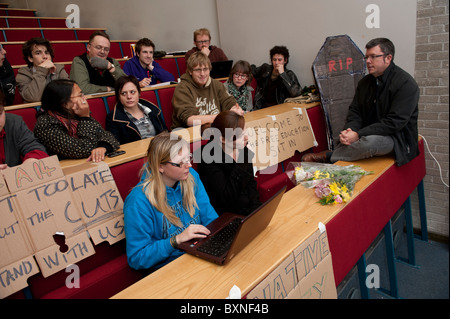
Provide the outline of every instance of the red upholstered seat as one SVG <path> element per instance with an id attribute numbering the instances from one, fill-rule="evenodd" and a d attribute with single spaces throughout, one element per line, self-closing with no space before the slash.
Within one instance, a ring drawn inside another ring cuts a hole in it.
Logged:
<path id="1" fill-rule="evenodd" d="M 22 117 L 24 121 L 27 125 L 30 130 L 33 131 L 35 123 L 36 123 L 36 109 L 33 107 L 27 107 L 29 108 L 25 108 L 12 110 L 5 111 L 8 113 L 10 113 L 18 115 Z"/>
<path id="2" fill-rule="evenodd" d="M 157 91 L 158 97 L 159 95 L 160 106 L 162 110 L 165 122 L 168 129 L 170 130 L 172 123 L 172 116 L 173 112 L 172 99 L 174 93 L 175 87 L 171 87 L 167 88 L 161 89 Z"/>
<path id="3" fill-rule="evenodd" d="M 161 59 L 156 59 L 155 61 L 165 70 L 169 72 L 173 75 L 175 79 L 179 78 L 178 71 L 175 59 L 173 58 L 163 58 Z"/>
<path id="4" fill-rule="evenodd" d="M 38 29 L 23 29 L 17 30 L 19 29 L 10 29 L 12 30 L 6 29 L 5 28 L 4 33 L 7 41 L 26 41 L 33 37 L 42 37 L 42 32 Z"/>
<path id="5" fill-rule="evenodd" d="M 64 41 L 77 40 L 75 32 L 73 29 L 60 29 L 58 30 L 43 30 L 44 37 L 49 40 L 52 41 Z"/>
<path id="6" fill-rule="evenodd" d="M 103 98 L 99 97 L 97 98 L 93 98 L 86 100 L 88 101 L 91 112 L 91 116 L 95 119 L 101 124 L 103 128 L 105 128 L 107 111 L 104 102 Z"/>

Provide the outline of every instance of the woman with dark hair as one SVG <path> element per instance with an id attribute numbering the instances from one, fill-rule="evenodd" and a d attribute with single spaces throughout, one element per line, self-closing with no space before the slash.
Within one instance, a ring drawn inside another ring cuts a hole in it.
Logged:
<path id="1" fill-rule="evenodd" d="M 40 38 L 32 38 L 23 44 L 22 51 L 24 59 L 28 66 L 26 66 L 19 68 L 16 79 L 19 92 L 25 102 L 35 102 L 40 101 L 45 86 L 51 81 L 58 79 L 68 79 L 69 77 L 62 64 L 55 64 L 51 61 L 54 59 L 54 52 L 50 42 L 46 39 Z"/>
<path id="2" fill-rule="evenodd" d="M 60 159 L 67 158 L 87 158 L 88 161 L 98 162 L 104 160 L 106 153 L 113 152 L 119 148 L 119 143 L 110 132 L 105 131 L 99 122 L 90 117 L 90 112 L 89 105 L 80 88 L 73 80 L 56 80 L 49 83 L 44 90 L 41 103 L 43 105 L 37 115 L 37 120 L 34 129 L 34 134 L 46 148 L 50 154 L 57 154 Z"/>
<path id="3" fill-rule="evenodd" d="M 115 90 L 116 102 L 113 112 L 107 115 L 106 122 L 106 129 L 112 133 L 121 144 L 127 143 L 138 140 L 154 136 L 167 129 L 164 121 L 161 115 L 161 110 L 154 104 L 140 97 L 141 90 L 137 78 L 132 75 L 120 77 L 116 82 Z"/>
<path id="4" fill-rule="evenodd" d="M 233 66 L 230 72 L 229 78 L 224 84 L 230 94 L 235 98 L 238 104 L 243 110 L 247 112 L 252 111 L 253 107 L 252 94 L 253 88 L 249 85 L 252 81 L 253 77 L 250 64 L 246 61 L 242 60 L 238 60 Z"/>
<path id="5" fill-rule="evenodd" d="M 203 136 L 211 136 L 210 141 L 202 147 L 201 157 L 201 161 L 198 165 L 198 171 L 202 181 L 209 196 L 211 203 L 219 215 L 225 212 L 230 212 L 244 215 L 248 215 L 260 205 L 259 195 L 254 177 L 252 159 L 254 155 L 247 147 L 248 137 L 245 131 L 245 121 L 244 117 L 232 111 L 223 111 L 217 115 L 210 127 L 204 132 Z"/>

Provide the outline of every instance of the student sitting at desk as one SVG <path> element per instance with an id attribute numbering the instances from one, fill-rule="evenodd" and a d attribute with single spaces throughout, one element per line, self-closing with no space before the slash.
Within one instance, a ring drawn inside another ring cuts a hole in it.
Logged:
<path id="1" fill-rule="evenodd" d="M 51 61 L 54 59 L 54 52 L 50 42 L 46 39 L 40 38 L 32 38 L 23 44 L 22 50 L 24 59 L 27 65 L 19 69 L 16 79 L 19 92 L 25 102 L 28 103 L 41 101 L 42 94 L 45 87 L 50 81 L 58 79 L 68 79 L 69 77 L 62 64 L 55 64 Z"/>
<path id="2" fill-rule="evenodd" d="M 5 101 L 5 106 L 13 105 L 15 96 L 16 82 L 14 72 L 9 62 L 6 57 L 7 52 L 0 43 L 0 92 L 4 93 Z"/>
<path id="3" fill-rule="evenodd" d="M 96 31 L 91 34 L 87 48 L 87 52 L 73 59 L 70 74 L 70 79 L 75 80 L 85 94 L 91 94 L 96 93 L 109 92 L 114 89 L 116 79 L 124 75 L 126 75 L 120 66 L 119 62 L 113 58 L 108 57 L 111 45 L 109 36 L 103 31 Z"/>
<path id="4" fill-rule="evenodd" d="M 231 110 L 243 115 L 243 111 L 237 103 L 233 96 L 229 95 L 223 84 L 219 81 L 210 77 L 211 63 L 208 57 L 201 52 L 196 52 L 192 54 L 187 62 L 187 72 L 181 76 L 181 82 L 176 86 L 172 100 L 173 110 L 172 123 L 172 128 L 193 126 L 195 120 L 199 124 L 211 123 L 219 112 L 226 110 Z"/>
<path id="5" fill-rule="evenodd" d="M 250 65 L 247 61 L 239 60 L 233 66 L 230 72 L 229 78 L 224 84 L 227 89 L 228 93 L 232 95 L 236 100 L 239 106 L 246 112 L 252 111 L 253 107 L 252 94 L 253 89 L 250 85 L 253 78 Z"/>
<path id="6" fill-rule="evenodd" d="M 88 161 L 99 162 L 104 160 L 106 153 L 115 151 L 119 148 L 120 144 L 111 133 L 104 130 L 99 122 L 90 117 L 90 112 L 89 105 L 80 88 L 73 80 L 56 80 L 49 83 L 44 90 L 42 97 L 42 106 L 37 116 L 37 120 L 34 129 L 34 133 L 41 143 L 46 147 L 50 154 L 57 154 L 60 159 L 67 158 L 87 158 Z"/>
<path id="7" fill-rule="evenodd" d="M 247 147 L 248 137 L 245 132 L 245 121 L 244 117 L 231 111 L 222 111 L 215 119 L 208 130 L 211 135 L 210 141 L 202 147 L 201 161 L 198 165 L 198 172 L 204 184 L 213 206 L 219 215 L 228 212 L 244 215 L 248 215 L 254 210 L 261 205 L 253 170 L 252 159 L 254 155 Z M 208 134 L 206 130 L 203 135 Z"/>
<path id="8" fill-rule="evenodd" d="M 17 115 L 6 113 L 4 109 L 4 95 L 2 91 L 0 91 L 0 170 L 19 165 L 30 159 L 40 159 L 48 156 L 44 146 L 38 142 L 21 117 Z"/>
<path id="9" fill-rule="evenodd" d="M 140 87 L 156 84 L 158 82 L 167 82 L 175 80 L 174 76 L 169 72 L 163 69 L 153 58 L 155 46 L 151 40 L 147 38 L 142 38 L 136 43 L 135 48 L 136 56 L 125 62 L 123 69 L 124 72 L 129 75 L 134 75 L 139 81 Z"/>
<path id="10" fill-rule="evenodd" d="M 113 112 L 109 113 L 106 118 L 106 129 L 112 133 L 121 144 L 127 143 L 154 136 L 167 129 L 164 121 L 161 116 L 162 111 L 154 104 L 146 100 L 140 98 L 141 88 L 140 90 L 138 79 L 132 75 L 122 77 L 117 80 L 115 89 L 116 103 Z"/>
<path id="11" fill-rule="evenodd" d="M 164 132 L 151 139 L 147 153 L 147 160 L 141 172 L 141 181 L 135 186 L 127 197 L 124 204 L 124 217 L 128 263 L 133 269 L 157 269 L 184 254 L 176 248 L 179 243 L 187 241 L 193 238 L 203 238 L 211 232 L 204 226 L 208 224 L 218 217 L 209 200 L 208 196 L 198 175 L 191 167 L 191 155 L 189 151 L 189 144 L 179 136 Z"/>
<path id="12" fill-rule="evenodd" d="M 185 55 L 185 59 L 186 63 L 191 55 L 196 52 L 202 52 L 209 58 L 211 62 L 225 61 L 229 60 L 224 51 L 220 48 L 211 44 L 211 38 L 210 31 L 206 28 L 202 28 L 194 31 L 193 39 L 194 41 L 194 47 L 188 51 Z"/>
<path id="13" fill-rule="evenodd" d="M 302 88 L 294 72 L 286 68 L 289 61 L 289 50 L 284 46 L 275 46 L 270 51 L 271 64 L 264 63 L 259 68 L 252 64 L 252 72 L 257 82 L 257 87 L 254 100 L 254 105 L 255 109 L 259 109 L 284 103 L 284 99 L 298 96 L 302 93 Z"/>

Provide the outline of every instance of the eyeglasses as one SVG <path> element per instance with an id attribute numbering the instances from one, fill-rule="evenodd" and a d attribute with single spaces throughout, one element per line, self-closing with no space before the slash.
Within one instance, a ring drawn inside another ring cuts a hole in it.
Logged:
<path id="1" fill-rule="evenodd" d="M 192 163 L 192 158 L 193 158 L 192 154 L 189 154 L 188 156 L 179 163 L 167 162 L 169 164 L 175 167 L 181 168 L 184 165 L 191 165 Z"/>
<path id="2" fill-rule="evenodd" d="M 379 54 L 381 55 L 376 55 L 364 56 L 364 60 L 368 60 L 369 59 L 373 60 L 380 57 L 385 56 L 385 54 Z"/>
<path id="3" fill-rule="evenodd" d="M 209 72 L 210 69 L 208 68 L 196 68 L 198 69 L 193 69 L 192 71 L 197 73 L 201 73 L 201 72 L 205 73 Z"/>
<path id="4" fill-rule="evenodd" d="M 244 79 L 248 79 L 248 75 L 246 74 L 235 73 L 233 74 L 234 78 L 239 79 L 239 78 Z"/>
<path id="5" fill-rule="evenodd" d="M 81 93 L 78 95 L 70 96 L 71 99 L 82 98 L 86 97 L 85 96 L 83 93 Z"/>
<path id="6" fill-rule="evenodd" d="M 199 41 L 194 41 L 198 44 L 206 44 L 210 42 L 210 40 L 203 40 Z"/>
<path id="7" fill-rule="evenodd" d="M 100 51 L 109 52 L 110 50 L 110 48 L 109 47 L 105 47 L 98 45 L 94 45 L 96 46 L 92 46 L 97 50 Z"/>

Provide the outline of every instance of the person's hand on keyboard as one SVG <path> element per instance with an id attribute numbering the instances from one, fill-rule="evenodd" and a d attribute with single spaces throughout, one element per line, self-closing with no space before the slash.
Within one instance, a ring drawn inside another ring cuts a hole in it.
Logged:
<path id="1" fill-rule="evenodd" d="M 182 233 L 177 235 L 176 238 L 177 244 L 188 241 L 194 238 L 203 238 L 207 237 L 210 233 L 210 232 L 205 226 L 198 224 L 193 224 L 189 226 L 188 226 Z"/>

